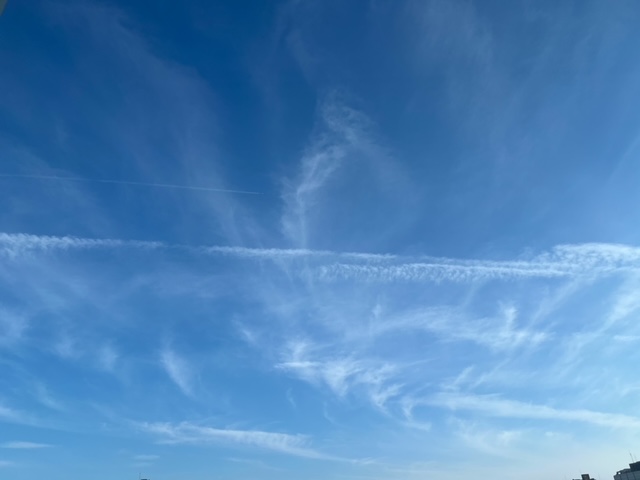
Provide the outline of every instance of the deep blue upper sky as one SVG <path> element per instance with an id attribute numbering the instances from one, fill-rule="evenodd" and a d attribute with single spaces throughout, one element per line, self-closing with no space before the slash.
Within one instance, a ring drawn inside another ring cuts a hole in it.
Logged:
<path id="1" fill-rule="evenodd" d="M 583 470 L 608 479 L 640 445 L 640 392 L 636 372 L 640 334 L 640 136 L 640 6 L 634 1 L 295 0 L 285 1 L 9 1 L 0 21 L 0 357 L 0 478 L 134 478 L 139 472 L 153 479 L 341 478 L 380 480 L 462 479 L 477 471 L 486 478 L 574 478 Z"/>

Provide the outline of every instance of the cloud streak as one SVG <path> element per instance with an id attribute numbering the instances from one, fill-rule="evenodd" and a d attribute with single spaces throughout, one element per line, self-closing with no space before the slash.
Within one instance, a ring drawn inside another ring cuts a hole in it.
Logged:
<path id="1" fill-rule="evenodd" d="M 309 447 L 309 439 L 305 436 L 254 430 L 223 429 L 197 425 L 188 422 L 176 423 L 145 423 L 139 424 L 140 430 L 158 436 L 160 443 L 175 444 L 189 444 L 198 445 L 227 444 L 263 449 L 290 455 L 308 458 L 329 459 L 330 457 L 314 450 Z"/>
<path id="2" fill-rule="evenodd" d="M 175 245 L 153 241 L 138 241 L 115 239 L 93 239 L 68 236 L 45 236 L 17 233 L 0 233 L 0 253 L 13 258 L 27 253 L 99 249 L 181 249 L 196 254 L 205 254 L 257 260 L 288 260 L 304 259 L 317 261 L 314 267 L 318 278 L 327 281 L 353 280 L 375 282 L 465 282 L 488 280 L 500 280 L 534 278 L 558 279 L 578 276 L 603 275 L 620 272 L 640 272 L 640 247 L 616 244 L 591 244 L 559 245 L 528 260 L 501 261 L 376 254 L 364 252 L 341 252 L 326 250 L 267 248 L 255 248 L 235 246 L 195 246 Z"/>
<path id="3" fill-rule="evenodd" d="M 541 420 L 551 420 L 586 423 L 598 426 L 612 428 L 629 428 L 636 429 L 640 427 L 640 418 L 627 415 L 601 412 L 584 409 L 560 409 L 549 406 L 504 399 L 498 396 L 486 395 L 468 395 L 448 393 L 441 393 L 429 399 L 415 403 L 414 406 L 422 404 L 446 408 L 453 411 L 468 411 L 486 415 L 491 417 Z"/>
<path id="4" fill-rule="evenodd" d="M 11 441 L 0 444 L 0 448 L 9 449 L 24 449 L 29 450 L 36 449 L 51 448 L 53 445 L 48 444 L 24 441 Z"/>
<path id="5" fill-rule="evenodd" d="M 16 233 L 18 234 L 4 233 L 0 233 L 0 254 L 11 258 L 30 253 L 45 253 L 57 251 L 67 251 L 99 249 L 131 248 L 140 249 L 152 249 L 161 247 L 162 243 L 156 242 L 132 241 L 113 239 L 91 239 L 68 236 L 44 236 Z"/>
<path id="6" fill-rule="evenodd" d="M 431 258 L 427 261 L 398 262 L 390 265 L 353 264 L 339 263 L 318 267 L 319 277 L 326 280 L 357 280 L 377 282 L 392 282 L 396 281 L 409 282 L 431 281 L 468 282 L 476 280 L 494 280 L 536 278 L 562 278 L 589 275 L 599 275 L 640 270 L 640 248 L 633 246 L 614 244 L 580 244 L 576 245 L 560 245 L 529 260 L 507 261 L 459 260 L 444 258 Z M 395 259 L 402 260 L 402 256 Z"/>
<path id="7" fill-rule="evenodd" d="M 391 332 L 410 332 L 423 331 L 432 333 L 439 336 L 445 341 L 465 341 L 472 342 L 495 351 L 506 351 L 528 347 L 534 347 L 549 339 L 550 335 L 546 332 L 519 327 L 517 323 L 518 311 L 513 307 L 502 307 L 500 313 L 494 317 L 470 318 L 461 309 L 447 308 L 426 308 L 393 317 L 385 318 L 374 325 L 367 331 L 368 335 L 381 336 Z"/>

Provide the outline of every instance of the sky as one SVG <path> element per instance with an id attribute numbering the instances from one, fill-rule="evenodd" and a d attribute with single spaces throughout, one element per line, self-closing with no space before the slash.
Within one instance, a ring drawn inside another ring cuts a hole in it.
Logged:
<path id="1" fill-rule="evenodd" d="M 0 338 L 0 477 L 18 480 L 45 478 L 234 480 L 275 479 L 421 480 L 578 478 L 581 472 L 606 480 L 640 454 L 640 142 L 640 6 L 636 1 L 454 0 L 156 0 L 9 0 L 0 19 Z"/>

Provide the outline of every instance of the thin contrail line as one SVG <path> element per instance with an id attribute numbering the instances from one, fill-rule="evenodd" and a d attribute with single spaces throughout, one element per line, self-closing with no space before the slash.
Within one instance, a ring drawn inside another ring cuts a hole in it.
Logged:
<path id="1" fill-rule="evenodd" d="M 47 180 L 70 181 L 96 183 L 116 184 L 138 186 L 191 190 L 224 193 L 230 193 L 252 195 L 261 195 L 260 192 L 237 190 L 215 188 L 194 186 L 169 184 L 141 182 L 120 180 L 93 179 L 80 177 L 66 177 L 46 175 L 15 174 L 5 173 L 0 173 L 0 177 L 5 178 L 15 178 L 34 179 Z"/>

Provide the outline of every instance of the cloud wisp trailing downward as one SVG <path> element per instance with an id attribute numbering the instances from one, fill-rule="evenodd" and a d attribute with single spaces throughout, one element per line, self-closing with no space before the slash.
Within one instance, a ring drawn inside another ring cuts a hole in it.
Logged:
<path id="1" fill-rule="evenodd" d="M 315 128 L 315 137 L 304 153 L 300 161 L 299 171 L 294 177 L 286 182 L 283 193 L 284 209 L 281 221 L 284 234 L 296 247 L 307 247 L 310 235 L 314 232 L 313 216 L 323 201 L 322 192 L 353 153 L 366 151 L 371 148 L 371 143 L 366 133 L 370 122 L 365 115 L 341 102 L 336 92 L 324 99 L 320 108 Z"/>
<path id="2" fill-rule="evenodd" d="M 193 396 L 194 392 L 194 374 L 192 366 L 182 357 L 172 350 L 167 348 L 161 352 L 161 364 L 167 374 L 170 378 L 186 396 Z"/>

